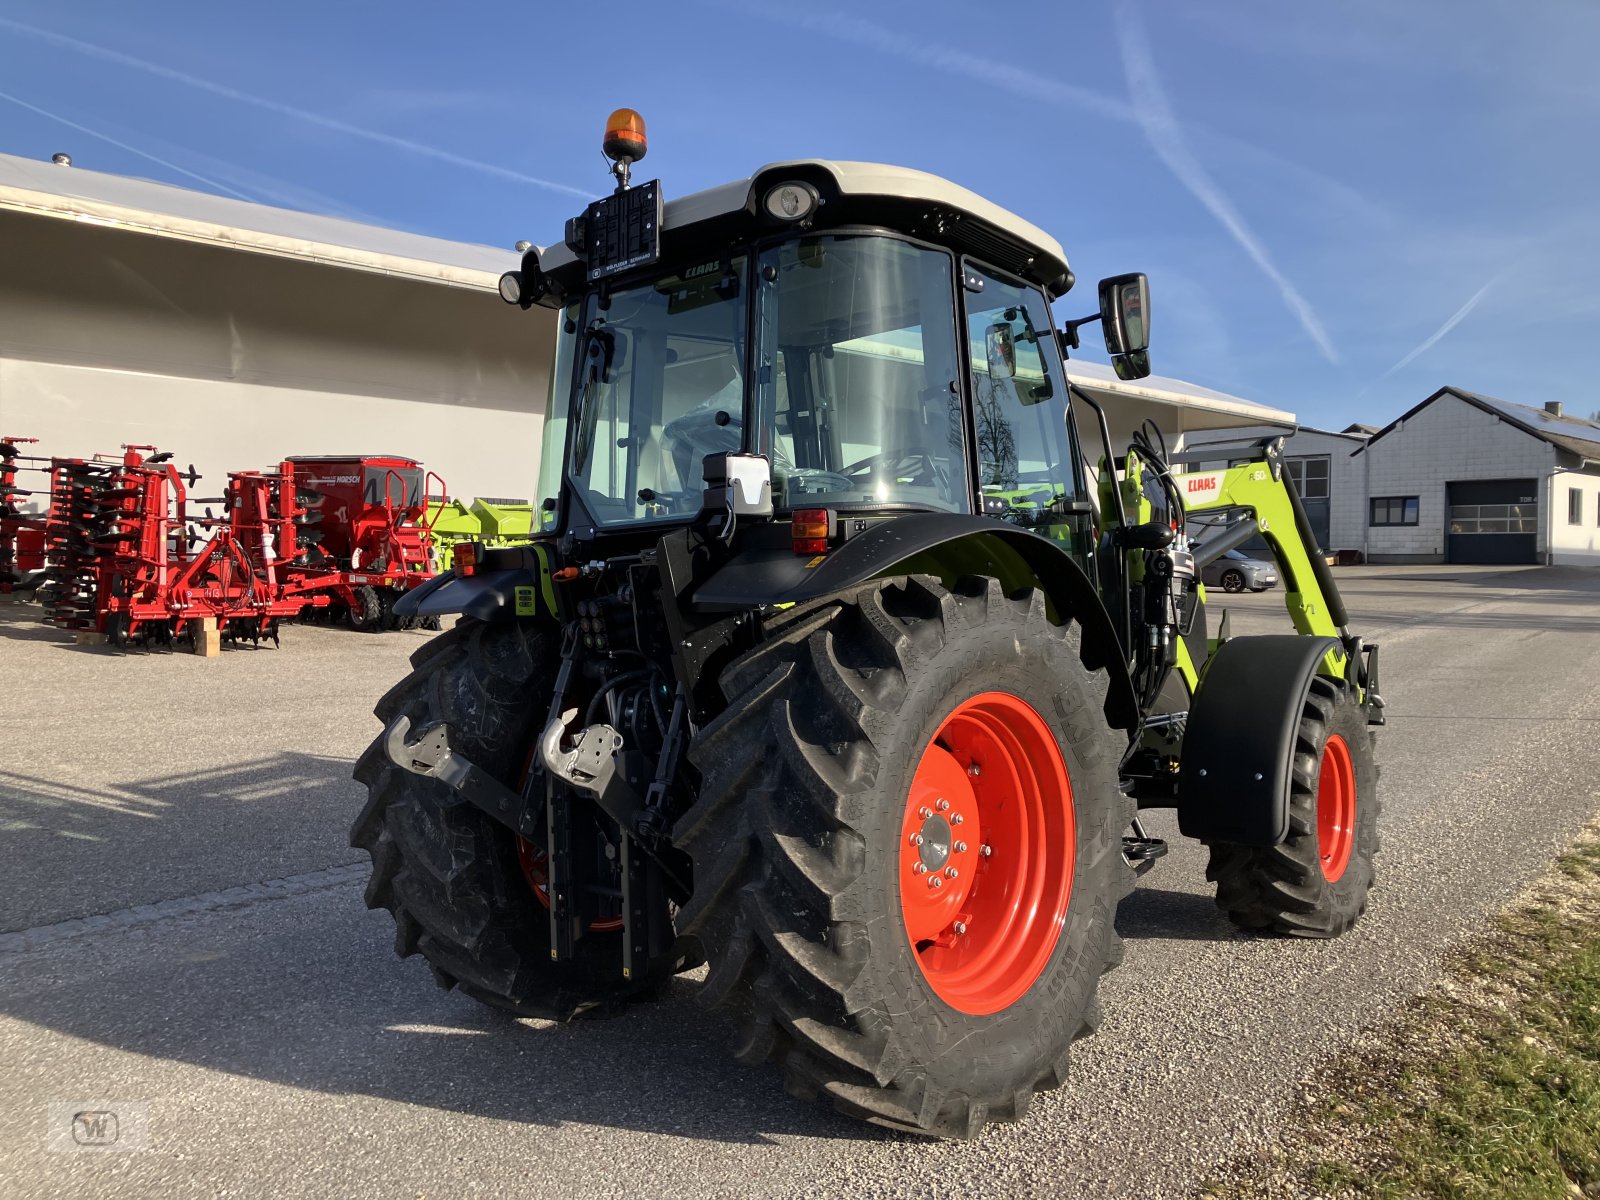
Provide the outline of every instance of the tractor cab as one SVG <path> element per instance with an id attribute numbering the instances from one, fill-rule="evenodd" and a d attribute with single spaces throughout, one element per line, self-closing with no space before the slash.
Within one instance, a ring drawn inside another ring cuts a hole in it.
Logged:
<path id="1" fill-rule="evenodd" d="M 706 517 L 708 485 L 735 474 L 752 499 L 734 519 L 747 526 L 772 524 L 749 539 L 810 556 L 827 553 L 891 517 L 920 513 L 992 517 L 1055 539 L 1087 565 L 1093 544 L 1092 499 L 1072 418 L 1063 350 L 1049 307 L 1074 281 L 1061 245 L 1042 230 L 957 185 L 923 172 L 875 164 L 806 160 L 767 165 L 745 180 L 667 202 L 658 181 L 631 187 L 619 169 L 617 190 L 568 223 L 563 243 L 529 250 L 499 289 L 509 303 L 555 307 L 562 314 L 539 482 L 542 528 L 574 545 L 611 534 L 657 536 L 663 527 Z M 1132 356 L 1143 358 L 1144 287 L 1106 291 L 1113 315 L 1106 328 L 1129 329 Z M 608 137 L 608 147 L 643 157 L 642 123 L 623 113 L 612 122 L 638 133 L 631 142 Z"/>

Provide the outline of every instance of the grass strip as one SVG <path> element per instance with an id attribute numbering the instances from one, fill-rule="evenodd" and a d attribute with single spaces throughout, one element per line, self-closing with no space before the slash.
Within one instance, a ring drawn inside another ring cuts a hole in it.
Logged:
<path id="1" fill-rule="evenodd" d="M 1541 1200 L 1600 1196 L 1600 826 L 1592 826 L 1549 874 L 1495 921 L 1493 928 L 1453 958 L 1440 985 L 1362 1046 L 1321 1069 L 1305 1084 L 1277 1147 L 1270 1154 L 1240 1159 L 1198 1193 L 1206 1198 L 1307 1197 L 1359 1200 L 1441 1197 L 1457 1200 Z"/>

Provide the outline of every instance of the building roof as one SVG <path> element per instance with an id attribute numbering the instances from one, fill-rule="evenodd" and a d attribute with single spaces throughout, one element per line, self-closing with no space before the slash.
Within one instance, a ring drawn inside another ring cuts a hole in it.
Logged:
<path id="1" fill-rule="evenodd" d="M 1340 433 L 1367 438 L 1378 432 L 1379 427 L 1360 423 L 1352 423 L 1344 428 Z"/>
<path id="2" fill-rule="evenodd" d="M 1323 436 L 1339 438 L 1358 443 L 1365 443 L 1375 430 L 1362 427 L 1360 432 L 1350 427 L 1337 431 L 1301 424 L 1296 431 Z"/>
<path id="3" fill-rule="evenodd" d="M 1516 403 L 1448 386 L 1444 386 L 1377 432 L 1354 453 L 1360 453 L 1440 398 L 1450 396 L 1492 415 L 1523 432 L 1586 460 L 1600 463 L 1600 424 L 1577 417 L 1553 414 L 1544 409 Z"/>
<path id="4" fill-rule="evenodd" d="M 272 207 L 136 178 L 0 154 L 0 212 L 12 211 L 90 223 L 151 235 L 455 286 L 495 290 L 500 273 L 516 265 L 520 257 L 511 250 L 445 240 L 337 218 Z"/>
<path id="5" fill-rule="evenodd" d="M 1289 431 L 1296 427 L 1295 414 L 1184 381 L 1155 375 L 1139 380 L 1121 381 L 1110 366 L 1074 358 L 1067 365 L 1071 381 L 1101 400 L 1135 399 L 1185 410 L 1184 427 L 1189 430 L 1236 428 L 1242 426 L 1265 425 Z"/>

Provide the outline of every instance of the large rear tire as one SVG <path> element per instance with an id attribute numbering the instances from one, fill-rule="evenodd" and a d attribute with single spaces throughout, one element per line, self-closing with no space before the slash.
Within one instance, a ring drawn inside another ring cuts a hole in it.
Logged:
<path id="1" fill-rule="evenodd" d="M 689 752 L 704 781 L 697 801 L 675 828 L 675 839 L 695 860 L 695 893 L 679 916 L 679 930 L 699 941 L 711 966 L 702 998 L 732 1014 L 738 1026 L 737 1053 L 745 1062 L 780 1061 L 790 1092 L 878 1124 L 925 1134 L 970 1138 L 990 1119 L 1020 1119 L 1035 1092 L 1064 1082 L 1070 1044 L 1098 1023 L 1098 977 L 1122 956 L 1113 919 L 1134 878 L 1119 850 L 1134 809 L 1116 784 L 1123 739 L 1105 720 L 1106 676 L 1085 667 L 1076 624 L 1052 625 L 1039 592 L 1007 598 L 994 580 L 969 579 L 953 590 L 921 576 L 873 583 L 807 610 L 722 674 L 727 710 L 702 731 Z"/>
<path id="2" fill-rule="evenodd" d="M 621 977 L 621 931 L 593 931 L 578 940 L 575 959 L 551 963 L 548 912 L 521 863 L 517 836 L 437 781 L 396 767 L 385 755 L 381 734 L 358 760 L 354 775 L 368 787 L 369 799 L 351 832 L 351 844 L 370 853 L 374 870 L 366 892 L 367 907 L 390 910 L 396 925 L 395 949 L 401 957 L 422 953 L 441 987 L 455 987 L 486 1004 L 521 1014 L 560 1020 L 648 996 L 670 972 L 668 962 L 659 962 L 630 982 Z M 540 719 L 548 709 L 555 670 L 554 640 L 529 622 L 486 623 L 462 617 L 450 631 L 429 640 L 411 656 L 414 671 L 378 702 L 375 712 L 385 726 L 403 712 L 415 728 L 438 719 L 451 725 L 453 747 L 506 784 L 517 785 Z"/>
<path id="3" fill-rule="evenodd" d="M 1342 682 L 1316 675 L 1306 697 L 1298 729 L 1291 772 L 1289 837 L 1275 848 L 1213 843 L 1206 877 L 1218 883 L 1217 904 L 1233 923 L 1245 929 L 1314 938 L 1331 938 L 1348 931 L 1365 911 L 1374 878 L 1374 859 L 1379 849 L 1377 781 L 1372 735 L 1352 689 Z"/>

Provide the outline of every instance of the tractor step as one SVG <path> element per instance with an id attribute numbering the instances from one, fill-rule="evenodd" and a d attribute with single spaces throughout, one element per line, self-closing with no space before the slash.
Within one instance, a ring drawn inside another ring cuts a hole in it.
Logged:
<path id="1" fill-rule="evenodd" d="M 1138 875 L 1142 875 L 1154 866 L 1156 860 L 1165 855 L 1169 848 L 1165 839 L 1139 836 L 1124 836 L 1122 840 L 1122 852 L 1124 857 L 1134 868 Z"/>

